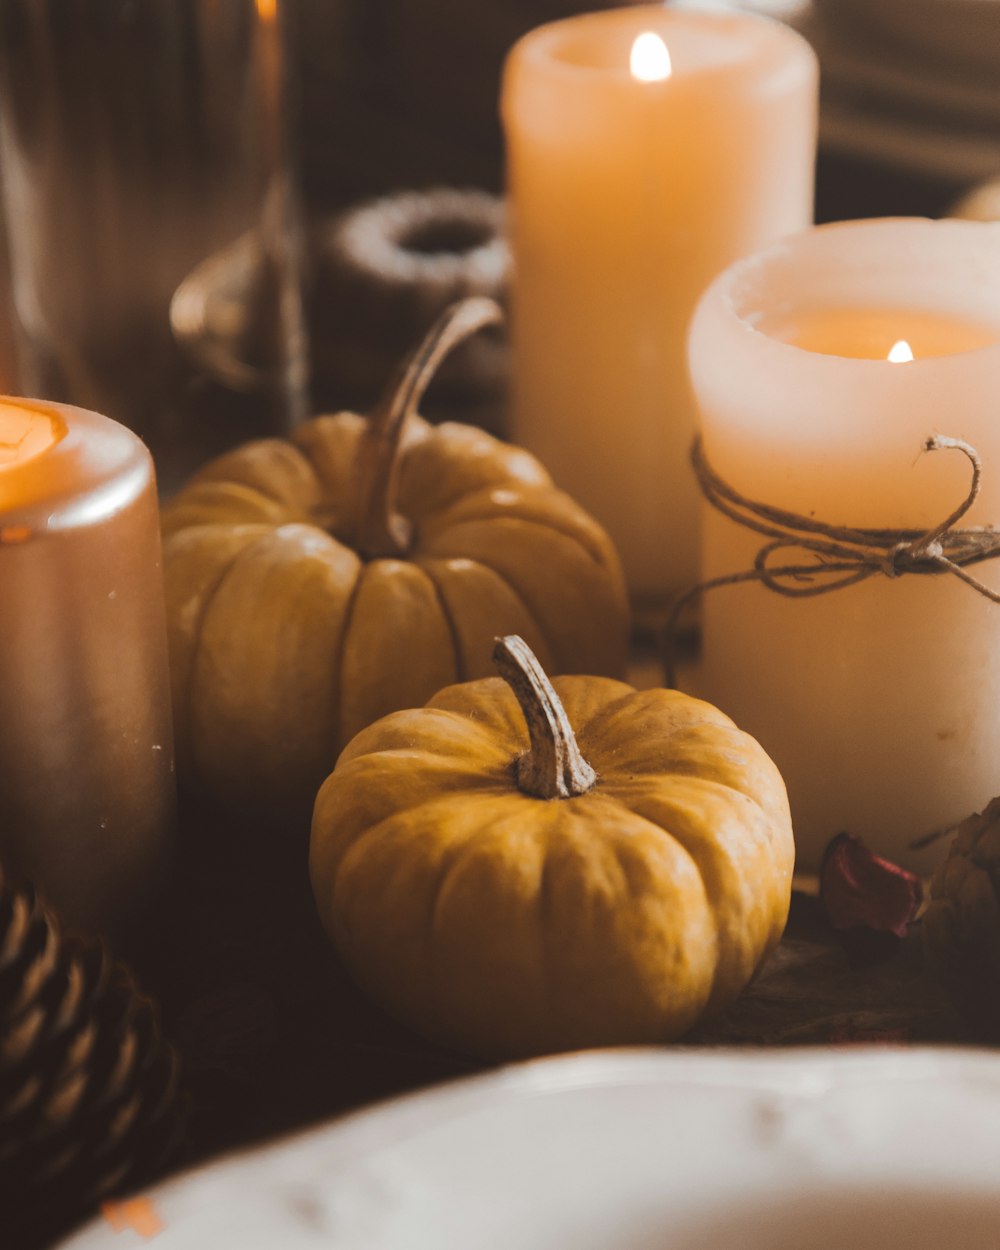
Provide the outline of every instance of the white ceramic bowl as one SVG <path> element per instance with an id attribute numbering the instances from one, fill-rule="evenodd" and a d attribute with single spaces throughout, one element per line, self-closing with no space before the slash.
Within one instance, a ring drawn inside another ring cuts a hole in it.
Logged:
<path id="1" fill-rule="evenodd" d="M 635 1050 L 585 1053 L 513 1066 L 389 1103 L 274 1146 L 228 1159 L 163 1184 L 148 1195 L 163 1226 L 155 1250 L 574 1250 L 977 1250 L 994 1250 L 1000 1243 L 1000 1056 L 991 1052 L 877 1049 L 841 1051 L 728 1052 Z M 63 1250 L 121 1250 L 123 1236 L 102 1219 L 72 1237 Z"/>

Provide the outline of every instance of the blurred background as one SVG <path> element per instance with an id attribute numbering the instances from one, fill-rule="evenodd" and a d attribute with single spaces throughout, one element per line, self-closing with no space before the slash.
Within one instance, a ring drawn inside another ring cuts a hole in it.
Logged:
<path id="1" fill-rule="evenodd" d="M 0 387 L 98 408 L 132 426 L 151 444 L 166 491 L 208 455 L 248 437 L 284 429 L 309 411 L 370 406 L 398 358 L 447 300 L 475 289 L 503 297 L 507 263 L 502 240 L 503 145 L 496 107 L 503 59 L 514 40 L 539 23 L 626 0 L 498 0 L 479 7 L 455 0 L 0 0 L 0 188 L 8 245 L 0 251 Z M 789 22 L 813 43 L 822 65 L 821 145 L 817 170 L 816 220 L 885 215 L 942 215 L 977 188 L 961 210 L 991 217 L 1000 198 L 987 184 L 1000 173 L 1000 0 L 687 0 L 688 7 L 743 7 Z M 493 339 L 456 358 L 428 398 L 431 416 L 457 413 L 502 433 L 505 365 L 503 339 Z"/>
<path id="2" fill-rule="evenodd" d="M 440 184 L 502 186 L 502 150 L 496 108 L 500 68 L 507 47 L 531 26 L 590 8 L 613 8 L 613 0 L 591 5 L 572 0 L 508 0 L 474 9 L 459 0 L 342 0 L 341 4 L 299 2 L 304 37 L 298 54 L 297 78 L 301 86 L 304 185 L 310 197 L 329 208 L 396 187 Z M 808 37 L 821 57 L 823 90 L 822 147 L 818 171 L 818 220 L 901 212 L 938 214 L 968 185 L 1000 171 L 1000 4 L 995 0 L 745 0 L 744 4 L 688 1 L 687 7 L 744 8 L 788 21 Z"/>

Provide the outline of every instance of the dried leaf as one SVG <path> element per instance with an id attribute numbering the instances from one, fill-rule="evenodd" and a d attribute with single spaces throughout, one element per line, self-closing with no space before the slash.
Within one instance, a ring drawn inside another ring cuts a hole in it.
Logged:
<path id="1" fill-rule="evenodd" d="M 827 916 L 854 963 L 872 962 L 891 957 L 920 910 L 923 899 L 923 883 L 919 877 L 898 865 L 871 852 L 860 837 L 842 832 L 832 840 L 825 851 L 820 871 L 820 898 Z"/>

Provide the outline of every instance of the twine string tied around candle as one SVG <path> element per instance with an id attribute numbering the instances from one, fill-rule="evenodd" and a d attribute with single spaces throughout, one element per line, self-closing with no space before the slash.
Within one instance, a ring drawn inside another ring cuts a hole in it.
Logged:
<path id="1" fill-rule="evenodd" d="M 975 502 L 981 489 L 982 465 L 977 449 L 963 440 L 935 434 L 924 441 L 923 451 L 957 450 L 967 458 L 971 467 L 971 482 L 967 495 L 955 509 L 930 529 L 872 529 L 837 526 L 748 498 L 719 476 L 708 461 L 701 438 L 695 438 L 690 457 L 702 495 L 718 511 L 740 525 L 770 539 L 757 552 L 752 569 L 704 581 L 674 602 L 665 632 L 665 662 L 667 686 L 675 685 L 673 653 L 678 622 L 685 607 L 706 591 L 730 585 L 756 581 L 776 593 L 793 598 L 812 597 L 857 584 L 878 573 L 894 579 L 904 575 L 951 573 L 990 601 L 1000 604 L 1000 594 L 966 571 L 967 566 L 1000 556 L 1000 530 L 989 527 L 958 527 Z M 778 552 L 806 552 L 810 559 L 775 564 Z"/>

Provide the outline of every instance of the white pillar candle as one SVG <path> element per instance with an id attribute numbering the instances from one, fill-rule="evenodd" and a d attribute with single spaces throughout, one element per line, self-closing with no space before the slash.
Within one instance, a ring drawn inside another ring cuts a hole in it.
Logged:
<path id="1" fill-rule="evenodd" d="M 157 500 L 152 462 L 144 445 L 131 431 L 97 414 L 68 406 L 0 398 L 0 864 L 31 879 L 68 927 L 93 932 L 117 931 L 141 914 L 169 864 L 175 809 L 171 720 Z"/>
<path id="2" fill-rule="evenodd" d="M 511 436 L 542 458 L 558 483 L 605 524 L 621 555 L 630 589 L 638 600 L 659 600 L 693 580 L 697 567 L 697 497 L 686 454 L 696 424 L 685 363 L 686 332 L 695 302 L 711 278 L 737 257 L 811 223 L 817 87 L 816 60 L 808 44 L 788 27 L 746 15 L 681 11 L 660 5 L 584 15 L 536 29 L 515 45 L 505 68 L 502 102 L 507 148 L 511 242 L 513 247 Z"/>
<path id="3" fill-rule="evenodd" d="M 969 491 L 970 465 L 958 451 L 921 452 L 926 437 L 939 434 L 969 441 L 983 457 L 981 497 L 961 525 L 1000 525 L 1000 225 L 893 219 L 820 227 L 738 263 L 716 280 L 701 302 L 691 329 L 690 360 L 708 459 L 716 473 L 744 496 L 837 526 L 928 529 L 949 515 Z M 928 868 L 947 843 L 919 853 L 910 846 L 920 836 L 950 827 L 1000 793 L 1000 608 L 950 574 L 908 574 L 892 579 L 879 572 L 864 582 L 813 598 L 788 599 L 758 584 L 719 588 L 703 596 L 703 656 L 697 686 L 760 740 L 779 766 L 789 789 L 800 868 L 815 869 L 828 839 L 844 829 L 862 836 L 876 851 L 918 869 Z M 707 579 L 749 569 L 765 539 L 706 508 L 702 576 Z M 1000 563 L 986 562 L 968 571 L 1000 589 Z M 776 553 L 774 564 L 802 562 L 801 552 Z"/>

